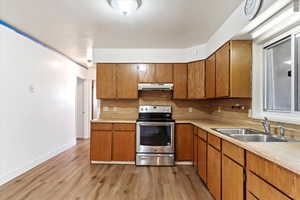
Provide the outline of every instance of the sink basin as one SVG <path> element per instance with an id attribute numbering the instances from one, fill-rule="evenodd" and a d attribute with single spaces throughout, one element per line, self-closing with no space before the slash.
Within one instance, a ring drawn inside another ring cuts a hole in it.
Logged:
<path id="1" fill-rule="evenodd" d="M 214 128 L 216 129 L 212 129 L 215 130 L 223 134 L 228 135 L 236 134 L 240 135 L 244 135 L 261 134 L 265 134 L 262 132 L 250 129 L 242 128 Z"/>
<path id="2" fill-rule="evenodd" d="M 269 135 L 262 132 L 250 129 L 240 128 L 216 128 L 212 130 L 214 130 L 228 136 L 241 141 L 246 142 L 298 142 L 298 141 L 286 138 L 287 137 L 282 137 L 275 135 Z"/>
<path id="3" fill-rule="evenodd" d="M 272 136 L 260 134 L 254 135 L 241 135 L 235 134 L 237 135 L 232 134 L 234 135 L 230 135 L 231 137 L 239 140 L 245 142 L 288 142 L 288 140 L 284 138 L 280 138 Z"/>

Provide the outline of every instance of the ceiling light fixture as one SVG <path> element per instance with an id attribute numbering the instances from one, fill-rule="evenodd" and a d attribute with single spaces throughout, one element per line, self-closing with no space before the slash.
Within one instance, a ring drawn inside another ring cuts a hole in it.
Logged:
<path id="1" fill-rule="evenodd" d="M 142 0 L 107 0 L 110 6 L 115 9 L 119 10 L 123 15 L 127 15 L 136 10 L 140 8 L 142 4 Z"/>

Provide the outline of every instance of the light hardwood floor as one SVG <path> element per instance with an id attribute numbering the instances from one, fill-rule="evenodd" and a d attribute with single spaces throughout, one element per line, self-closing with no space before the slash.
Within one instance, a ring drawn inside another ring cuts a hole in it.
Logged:
<path id="1" fill-rule="evenodd" d="M 194 169 L 190 166 L 164 167 L 137 167 L 133 165 L 90 165 L 89 160 L 89 141 L 84 141 L 79 141 L 78 145 L 31 170 L 23 175 L 0 187 L 0 199 L 3 200 L 84 200 L 94 199 L 113 200 L 186 200 L 214 200 L 196 174 Z"/>

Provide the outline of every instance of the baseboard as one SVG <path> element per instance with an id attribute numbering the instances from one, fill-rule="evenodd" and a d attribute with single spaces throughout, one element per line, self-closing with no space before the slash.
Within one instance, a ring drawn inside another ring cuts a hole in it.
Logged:
<path id="1" fill-rule="evenodd" d="M 91 164 L 104 164 L 119 165 L 135 165 L 135 162 L 133 161 L 91 161 Z"/>
<path id="2" fill-rule="evenodd" d="M 7 173 L 0 177 L 0 185 L 2 185 L 21 175 L 26 172 L 44 162 L 54 157 L 77 144 L 75 139 L 74 141 L 73 141 L 62 146 L 56 150 L 50 152 L 31 162 L 18 169 L 13 170 Z"/>
<path id="3" fill-rule="evenodd" d="M 179 161 L 174 163 L 176 164 L 174 165 L 193 165 L 193 162 L 189 161 Z"/>

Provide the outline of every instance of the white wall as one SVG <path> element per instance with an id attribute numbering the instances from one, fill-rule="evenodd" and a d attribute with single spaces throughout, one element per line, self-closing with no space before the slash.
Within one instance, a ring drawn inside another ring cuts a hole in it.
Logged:
<path id="1" fill-rule="evenodd" d="M 76 143 L 75 136 L 75 107 L 76 77 L 86 78 L 87 70 L 72 62 L 61 55 L 38 44 L 20 35 L 4 26 L 0 25 L 0 91 L 1 95 L 0 102 L 0 132 L 1 136 L 0 143 L 0 184 L 2 184 L 31 168 L 70 147 Z"/>

